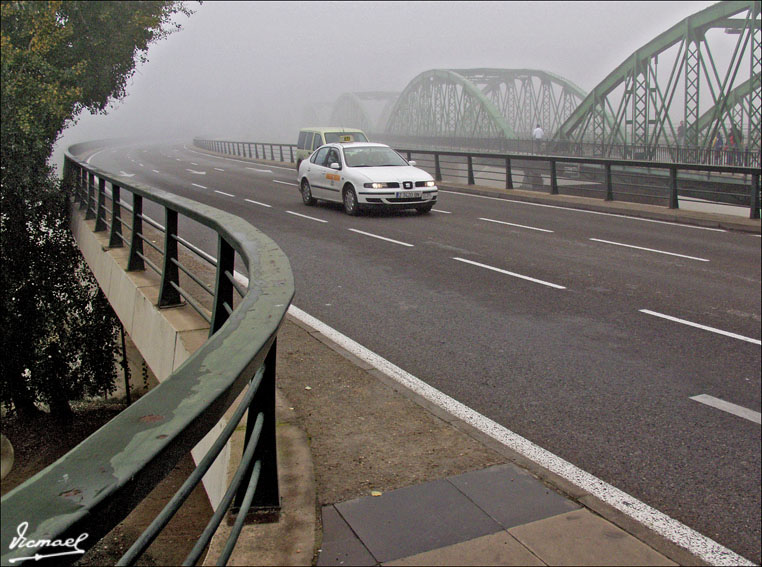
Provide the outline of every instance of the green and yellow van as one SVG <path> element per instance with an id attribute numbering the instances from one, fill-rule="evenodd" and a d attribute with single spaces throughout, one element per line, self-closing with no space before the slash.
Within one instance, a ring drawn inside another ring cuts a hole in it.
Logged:
<path id="1" fill-rule="evenodd" d="M 316 149 L 326 143 L 347 142 L 368 142 L 368 139 L 364 132 L 358 129 L 342 127 L 308 127 L 300 130 L 295 157 L 297 171 L 302 160 L 307 159 L 312 153 Z"/>

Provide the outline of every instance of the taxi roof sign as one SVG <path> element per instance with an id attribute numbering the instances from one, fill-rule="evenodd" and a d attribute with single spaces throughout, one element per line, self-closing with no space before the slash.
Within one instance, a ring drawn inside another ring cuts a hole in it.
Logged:
<path id="1" fill-rule="evenodd" d="M 353 142 L 354 140 L 354 136 L 349 134 L 342 134 L 340 137 L 340 142 L 345 143 Z"/>

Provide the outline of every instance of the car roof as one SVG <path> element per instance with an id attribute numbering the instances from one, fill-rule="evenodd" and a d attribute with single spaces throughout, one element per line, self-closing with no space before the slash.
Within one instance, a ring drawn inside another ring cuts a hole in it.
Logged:
<path id="1" fill-rule="evenodd" d="M 340 146 L 344 148 L 363 147 L 391 147 L 386 144 L 377 143 L 373 142 L 347 142 L 343 143 L 339 142 L 333 142 L 326 145 L 333 145 Z"/>
<path id="2" fill-rule="evenodd" d="M 344 127 L 340 126 L 332 127 L 327 127 L 305 127 L 300 129 L 300 131 L 308 131 L 325 133 L 328 132 L 336 132 L 340 133 L 343 132 L 359 132 L 364 133 L 360 128 Z"/>

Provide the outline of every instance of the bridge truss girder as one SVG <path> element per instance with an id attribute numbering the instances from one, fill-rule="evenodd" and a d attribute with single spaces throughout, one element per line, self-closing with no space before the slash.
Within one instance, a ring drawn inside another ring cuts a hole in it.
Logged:
<path id="1" fill-rule="evenodd" d="M 366 132 L 383 132 L 390 110 L 400 93 L 393 92 L 373 91 L 375 92 L 344 93 L 335 102 L 332 109 L 330 121 L 332 125 L 358 128 Z"/>
<path id="2" fill-rule="evenodd" d="M 579 142 L 595 142 L 604 154 L 615 144 L 630 144 L 641 146 L 671 145 L 678 141 L 678 122 L 683 121 L 685 125 L 685 144 L 707 149 L 718 132 L 723 133 L 725 140 L 731 131 L 742 134 L 745 143 L 758 149 L 760 144 L 760 1 L 743 0 L 718 3 L 683 20 L 639 49 L 599 84 L 576 109 L 559 130 L 557 138 Z M 726 34 L 737 36 L 731 56 L 724 61 L 713 51 L 706 32 L 723 28 Z M 662 65 L 666 60 L 672 70 L 666 82 L 657 72 L 660 56 Z"/>

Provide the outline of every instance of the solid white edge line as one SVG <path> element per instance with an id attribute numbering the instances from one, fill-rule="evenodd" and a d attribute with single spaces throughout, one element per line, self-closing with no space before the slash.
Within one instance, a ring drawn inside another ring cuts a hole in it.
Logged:
<path id="1" fill-rule="evenodd" d="M 298 213 L 293 211 L 287 210 L 286 213 L 296 216 L 315 221 L 323 223 L 327 223 L 328 221 L 310 216 Z"/>
<path id="2" fill-rule="evenodd" d="M 615 217 L 669 225 L 678 227 L 689 228 L 719 232 L 726 232 L 725 229 L 698 226 L 658 220 L 606 212 L 595 211 L 538 203 L 478 195 L 448 190 L 442 190 L 440 187 L 439 192 L 471 197 L 507 202 L 532 206 L 543 207 L 557 209 L 566 211 Z"/>
<path id="3" fill-rule="evenodd" d="M 201 155 L 210 158 L 221 159 L 226 161 L 230 161 L 238 163 L 245 163 L 250 164 L 253 162 L 250 161 L 227 157 L 219 156 L 198 151 L 190 148 L 186 145 L 183 145 L 183 148 L 187 151 Z M 273 165 L 267 165 L 270 167 L 276 169 L 282 169 L 290 171 L 295 173 L 295 167 L 288 167 Z"/>
<path id="4" fill-rule="evenodd" d="M 439 391 L 291 304 L 287 313 L 323 334 L 337 344 L 417 394 L 511 449 L 572 483 L 709 563 L 716 565 L 754 565 L 750 561 L 674 519 L 542 448 Z"/>
<path id="5" fill-rule="evenodd" d="M 236 196 L 222 191 L 216 190 L 214 190 L 214 192 L 220 194 L 230 197 L 234 197 Z"/>
<path id="6" fill-rule="evenodd" d="M 291 186 L 298 187 L 299 185 L 295 183 L 287 182 L 276 180 L 270 180 L 275 183 L 283 184 Z"/>
<path id="7" fill-rule="evenodd" d="M 262 206 L 269 208 L 272 208 L 272 206 L 268 204 L 263 203 L 256 201 L 248 199 L 244 199 L 244 201 L 254 204 Z"/>
<path id="8" fill-rule="evenodd" d="M 762 414 L 753 410 L 744 407 L 706 394 L 699 395 L 690 397 L 690 399 L 709 406 L 753 422 L 758 424 L 762 424 Z"/>
<path id="9" fill-rule="evenodd" d="M 549 233 L 555 232 L 552 230 L 539 228 L 523 225 L 492 219 L 480 217 L 479 220 L 487 221 L 488 222 L 500 224 L 522 228 Z"/>
<path id="10" fill-rule="evenodd" d="M 408 247 L 414 247 L 414 245 L 378 235 L 362 231 L 357 229 L 350 228 L 347 230 L 357 233 L 378 239 L 386 241 L 400 245 Z"/>
<path id="11" fill-rule="evenodd" d="M 703 325 L 682 319 L 645 309 L 639 309 L 640 312 L 654 316 L 690 326 L 718 334 L 748 342 L 758 345 L 762 345 L 762 341 L 741 335 L 715 328 Z"/>
<path id="12" fill-rule="evenodd" d="M 507 271 L 499 268 L 473 261 L 457 257 L 453 257 L 452 259 L 458 261 L 477 266 L 500 273 L 543 285 L 557 289 L 566 289 L 565 287 L 557 284 L 555 284 L 516 273 Z"/>
<path id="13" fill-rule="evenodd" d="M 695 257 L 664 251 L 653 249 L 632 245 L 610 241 L 594 238 L 589 238 L 589 240 L 597 242 L 635 249 L 657 253 L 689 259 L 698 261 L 709 262 L 710 260 L 702 258 Z"/>

